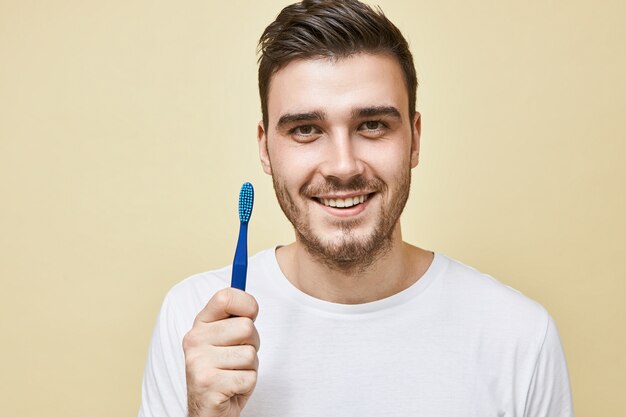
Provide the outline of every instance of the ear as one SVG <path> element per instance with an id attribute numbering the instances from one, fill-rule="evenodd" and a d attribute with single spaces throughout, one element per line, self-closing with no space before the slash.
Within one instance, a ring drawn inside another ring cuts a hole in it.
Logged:
<path id="1" fill-rule="evenodd" d="M 413 123 L 413 132 L 411 140 L 411 168 L 415 168 L 419 162 L 420 139 L 421 131 L 421 116 L 419 112 L 415 112 Z"/>
<path id="2" fill-rule="evenodd" d="M 257 138 L 259 149 L 259 154 L 262 167 L 264 172 L 269 175 L 272 175 L 271 166 L 268 150 L 267 137 L 263 124 L 263 121 L 259 121 L 257 129 Z"/>

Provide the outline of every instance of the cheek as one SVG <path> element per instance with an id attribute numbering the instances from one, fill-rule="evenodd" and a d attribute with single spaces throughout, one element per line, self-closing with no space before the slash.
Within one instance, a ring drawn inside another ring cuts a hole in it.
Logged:
<path id="1" fill-rule="evenodd" d="M 304 146 L 282 146 L 278 143 L 268 149 L 272 166 L 273 174 L 279 176 L 282 182 L 288 184 L 301 183 L 305 181 L 315 172 L 315 168 L 319 160 L 319 156 L 312 147 Z"/>
<path id="2" fill-rule="evenodd" d="M 410 160 L 410 156 L 406 149 L 396 146 L 380 146 L 385 144 L 375 142 L 363 150 L 363 158 L 367 165 L 374 171 L 375 175 L 382 177 L 387 180 L 396 176 L 401 169 L 405 169 L 409 166 Z"/>

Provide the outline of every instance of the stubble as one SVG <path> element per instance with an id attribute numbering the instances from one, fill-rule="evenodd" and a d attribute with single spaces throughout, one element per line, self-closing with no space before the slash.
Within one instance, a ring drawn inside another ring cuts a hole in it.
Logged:
<path id="1" fill-rule="evenodd" d="M 387 184 L 377 177 L 367 180 L 361 176 L 356 176 L 344 183 L 333 177 L 326 178 L 323 184 L 305 184 L 299 191 L 299 197 L 305 201 L 316 195 L 332 194 L 342 192 L 374 191 L 382 197 L 381 211 L 372 232 L 367 236 L 355 236 L 354 230 L 360 225 L 360 220 L 344 219 L 337 219 L 336 225 L 341 231 L 341 237 L 332 242 L 325 241 L 312 230 L 310 223 L 310 214 L 299 207 L 283 183 L 274 174 L 272 177 L 273 185 L 280 207 L 294 228 L 297 238 L 311 256 L 330 269 L 346 274 L 357 274 L 367 270 L 377 261 L 383 258 L 391 250 L 393 232 L 407 201 L 410 192 L 411 174 L 410 166 L 407 167 L 394 182 L 395 187 L 390 190 Z"/>

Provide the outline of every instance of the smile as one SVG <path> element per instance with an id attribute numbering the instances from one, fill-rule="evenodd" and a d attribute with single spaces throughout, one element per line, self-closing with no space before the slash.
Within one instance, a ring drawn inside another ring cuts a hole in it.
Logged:
<path id="1" fill-rule="evenodd" d="M 342 208 L 348 208 L 360 204 L 364 202 L 369 198 L 370 194 L 364 194 L 355 196 L 343 198 L 330 198 L 320 197 L 316 199 L 324 205 L 329 207 Z"/>

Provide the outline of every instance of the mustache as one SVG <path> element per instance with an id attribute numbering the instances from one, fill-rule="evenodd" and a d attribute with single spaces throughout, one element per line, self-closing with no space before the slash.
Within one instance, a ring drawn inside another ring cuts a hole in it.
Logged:
<path id="1" fill-rule="evenodd" d="M 310 198 L 321 195 L 337 193 L 342 193 L 378 192 L 386 190 L 386 184 L 378 178 L 367 179 L 360 175 L 352 177 L 348 181 L 343 181 L 336 177 L 326 177 L 324 183 L 308 183 L 303 185 L 300 190 L 300 194 L 306 197 Z"/>

